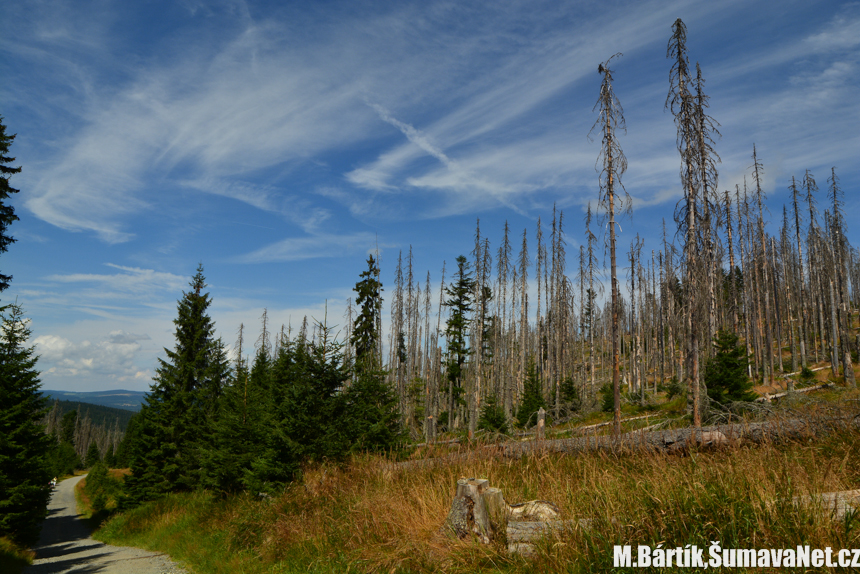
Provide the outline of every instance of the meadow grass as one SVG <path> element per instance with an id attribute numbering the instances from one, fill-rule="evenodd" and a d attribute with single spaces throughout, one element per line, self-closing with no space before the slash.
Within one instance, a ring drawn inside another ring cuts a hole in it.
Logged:
<path id="1" fill-rule="evenodd" d="M 172 495 L 111 518 L 95 536 L 113 544 L 133 545 L 166 552 L 199 573 L 378 572 L 605 572 L 612 569 L 612 544 L 663 544 L 666 549 L 693 543 L 701 548 L 718 539 L 723 548 L 792 548 L 803 543 L 815 548 L 860 548 L 860 520 L 854 515 L 837 522 L 819 509 L 792 504 L 795 497 L 860 488 L 860 431 L 843 429 L 818 440 L 742 446 L 725 450 L 695 450 L 684 456 L 644 453 L 536 454 L 520 459 L 478 457 L 442 462 L 423 468 L 398 466 L 382 456 L 355 457 L 347 466 L 321 465 L 305 468 L 302 480 L 288 486 L 280 496 L 263 499 L 248 494 L 226 497 L 201 492 Z M 539 543 L 533 558 L 509 555 L 502 544 L 485 546 L 469 541 L 452 540 L 439 530 L 449 510 L 457 478 L 482 476 L 501 489 L 508 503 L 537 499 L 551 500 L 576 524 Z"/>
<path id="2" fill-rule="evenodd" d="M 29 549 L 21 547 L 6 537 L 0 537 L 0 572 L 11 574 L 19 574 L 26 566 L 31 565 L 36 553 Z"/>

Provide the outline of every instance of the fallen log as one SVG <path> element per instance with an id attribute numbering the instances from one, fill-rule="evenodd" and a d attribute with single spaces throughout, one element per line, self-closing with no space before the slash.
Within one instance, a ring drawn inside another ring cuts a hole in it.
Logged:
<path id="1" fill-rule="evenodd" d="M 772 395 L 768 393 L 761 397 L 755 399 L 755 402 L 770 402 L 773 400 L 778 399 L 793 394 L 810 392 L 824 388 L 833 387 L 833 383 L 828 382 L 810 387 L 777 393 Z"/>
<path id="2" fill-rule="evenodd" d="M 643 450 L 673 454 L 685 452 L 692 446 L 725 446 L 748 442 L 754 443 L 811 437 L 826 434 L 840 428 L 860 428 L 860 415 L 843 415 L 829 418 L 781 419 L 751 423 L 728 423 L 699 428 L 667 429 L 644 432 L 638 431 L 627 432 L 617 439 L 609 435 L 599 436 L 595 435 L 538 441 L 502 443 L 461 453 L 453 453 L 442 457 L 393 463 L 394 468 L 421 468 L 447 462 L 466 461 L 497 456 L 519 458 L 537 453 L 581 453 L 601 451 L 622 451 Z"/>

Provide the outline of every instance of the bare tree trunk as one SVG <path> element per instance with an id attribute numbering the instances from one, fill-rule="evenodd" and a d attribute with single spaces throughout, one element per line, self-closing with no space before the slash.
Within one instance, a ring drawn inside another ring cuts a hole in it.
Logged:
<path id="1" fill-rule="evenodd" d="M 601 87 L 601 94 L 598 103 L 600 114 L 593 130 L 599 126 L 602 133 L 602 149 L 600 155 L 603 161 L 603 169 L 601 173 L 601 202 L 607 207 L 610 239 L 610 247 L 612 318 L 612 353 L 613 359 L 612 372 L 614 403 L 614 413 L 613 436 L 616 441 L 620 439 L 621 424 L 620 397 L 619 340 L 620 333 L 619 324 L 619 289 L 617 277 L 615 212 L 616 208 L 616 181 L 626 169 L 627 163 L 615 135 L 616 128 L 625 128 L 624 119 L 620 104 L 612 91 L 612 71 L 608 68 L 611 58 L 599 66 L 599 72 L 604 75 Z M 626 202 L 619 197 L 619 210 L 624 202 L 629 205 L 629 195 Z"/>

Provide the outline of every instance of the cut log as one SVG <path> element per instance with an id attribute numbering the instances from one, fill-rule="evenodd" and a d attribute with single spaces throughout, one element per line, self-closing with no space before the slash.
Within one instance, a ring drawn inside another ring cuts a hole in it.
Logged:
<path id="1" fill-rule="evenodd" d="M 560 511 L 556 505 L 550 502 L 541 500 L 531 501 L 508 506 L 508 521 L 526 521 L 530 522 L 556 520 L 560 515 Z"/>

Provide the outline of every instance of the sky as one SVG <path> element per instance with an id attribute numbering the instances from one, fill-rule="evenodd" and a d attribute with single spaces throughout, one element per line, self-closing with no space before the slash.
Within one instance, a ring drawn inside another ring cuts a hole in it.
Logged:
<path id="1" fill-rule="evenodd" d="M 538 217 L 547 226 L 554 205 L 565 214 L 569 269 L 575 269 L 586 206 L 597 201 L 599 139 L 589 140 L 601 78 L 596 67 L 613 55 L 614 89 L 625 111 L 628 132 L 618 137 L 630 165 L 621 179 L 634 203 L 618 234 L 622 253 L 639 233 L 646 253 L 659 248 L 662 221 L 674 235 L 673 210 L 682 193 L 673 119 L 664 106 L 669 87 L 668 40 L 677 17 L 687 25 L 689 60 L 701 65 L 713 118 L 719 123 L 719 190 L 732 189 L 749 174 L 753 144 L 764 167 L 764 187 L 776 234 L 791 177 L 811 170 L 823 190 L 834 166 L 845 193 L 849 242 L 860 246 L 860 233 L 850 223 L 860 206 L 860 3 L 821 1 L 541 1 L 203 1 L 23 0 L 4 4 L 0 32 L 0 116 L 15 140 L 10 151 L 23 170 L 9 181 L 20 192 L 11 199 L 19 219 L 8 230 L 17 240 L 0 258 L 0 271 L 15 277 L 0 302 L 19 302 L 28 316 L 44 389 L 66 390 L 148 389 L 164 347 L 172 348 L 176 306 L 198 265 L 203 264 L 218 335 L 232 348 L 240 323 L 246 324 L 246 341 L 256 339 L 264 307 L 272 325 L 299 325 L 306 315 L 343 329 L 345 305 L 370 253 L 380 252 L 385 297 L 390 299 L 397 256 L 412 249 L 416 276 L 438 287 L 443 265 L 473 250 L 476 222 L 496 250 L 506 221 L 517 246 L 525 229 L 533 250 Z"/>

